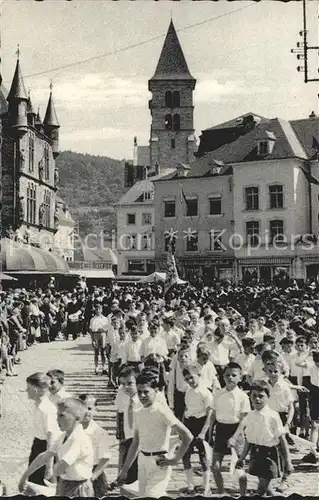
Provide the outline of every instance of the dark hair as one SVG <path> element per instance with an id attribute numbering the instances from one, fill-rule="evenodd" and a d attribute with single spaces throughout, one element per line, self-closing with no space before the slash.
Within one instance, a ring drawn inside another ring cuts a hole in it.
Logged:
<path id="1" fill-rule="evenodd" d="M 295 344 L 299 343 L 301 342 L 306 343 L 306 338 L 303 336 L 298 336 L 295 340 Z"/>
<path id="2" fill-rule="evenodd" d="M 285 337 L 278 343 L 281 345 L 289 345 L 287 344 L 293 345 L 294 343 L 294 341 L 286 337 Z"/>
<path id="3" fill-rule="evenodd" d="M 196 352 L 197 352 L 197 356 L 201 355 L 210 356 L 210 351 L 208 347 L 205 343 L 202 343 L 198 344 Z"/>
<path id="4" fill-rule="evenodd" d="M 91 394 L 87 393 L 83 394 L 82 394 L 78 396 L 81 401 L 85 403 L 90 399 L 94 400 L 95 404 L 95 406 L 97 405 L 97 401 L 96 397 Z"/>
<path id="5" fill-rule="evenodd" d="M 275 337 L 274 336 L 269 334 L 265 334 L 263 338 L 263 342 L 266 343 L 270 341 L 275 341 Z"/>
<path id="6" fill-rule="evenodd" d="M 56 369 L 52 369 L 54 370 L 50 370 L 47 372 L 47 376 L 51 378 L 57 378 L 57 379 L 62 385 L 64 384 L 65 374 L 62 370 Z"/>
<path id="7" fill-rule="evenodd" d="M 119 376 L 119 377 L 124 378 L 128 377 L 133 376 L 136 378 L 138 374 L 138 371 L 134 366 L 130 365 L 123 365 L 120 371 Z"/>
<path id="8" fill-rule="evenodd" d="M 262 355 L 261 357 L 264 364 L 270 361 L 276 361 L 279 359 L 279 355 L 277 352 L 271 351 L 265 351 Z"/>
<path id="9" fill-rule="evenodd" d="M 225 373 L 227 369 L 237 369 L 241 371 L 239 372 L 242 372 L 242 368 L 238 363 L 234 362 L 231 362 L 227 364 L 223 370 L 223 374 Z"/>
<path id="10" fill-rule="evenodd" d="M 200 369 L 197 365 L 191 365 L 189 366 L 184 368 L 182 372 L 184 377 L 188 375 L 190 375 L 194 373 L 198 375 L 200 375 L 201 370 Z"/>
<path id="11" fill-rule="evenodd" d="M 269 398 L 270 394 L 270 387 L 269 383 L 263 380 L 259 380 L 254 382 L 253 382 L 250 389 L 250 393 L 251 395 L 253 391 L 260 392 L 265 392 Z"/>
<path id="12" fill-rule="evenodd" d="M 253 338 L 249 337 L 242 339 L 242 343 L 243 347 L 245 347 L 254 346 L 255 344 L 255 340 Z"/>
<path id="13" fill-rule="evenodd" d="M 132 328 L 137 326 L 137 324 L 134 318 L 131 318 L 125 322 L 125 325 L 128 330 L 133 330 L 131 329 L 134 329 Z"/>
<path id="14" fill-rule="evenodd" d="M 152 389 L 158 388 L 158 382 L 155 374 L 143 370 L 141 374 L 138 376 L 136 381 L 137 385 L 149 385 Z"/>

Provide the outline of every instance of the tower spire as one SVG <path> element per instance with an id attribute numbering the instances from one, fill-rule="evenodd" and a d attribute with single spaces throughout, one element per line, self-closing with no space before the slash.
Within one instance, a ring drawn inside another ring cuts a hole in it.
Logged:
<path id="1" fill-rule="evenodd" d="M 43 122 L 44 132 L 47 137 L 52 141 L 52 149 L 54 158 L 58 157 L 59 151 L 59 131 L 60 125 L 57 116 L 53 99 L 52 91 L 53 87 L 52 79 L 49 86 L 50 92 L 47 108 Z"/>

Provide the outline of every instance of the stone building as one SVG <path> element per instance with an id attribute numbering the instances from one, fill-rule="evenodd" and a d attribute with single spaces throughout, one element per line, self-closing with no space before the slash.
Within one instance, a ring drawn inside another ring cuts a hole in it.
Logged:
<path id="1" fill-rule="evenodd" d="M 1 219 L 3 236 L 11 236 L 16 232 L 16 238 L 30 242 L 44 249 L 52 250 L 54 235 L 57 229 L 55 216 L 56 208 L 56 195 L 59 180 L 55 160 L 59 153 L 59 124 L 54 104 L 51 85 L 47 108 L 42 122 L 39 112 L 35 112 L 30 96 L 26 91 L 18 57 L 14 74 L 8 96 L 2 94 L 2 102 L 7 101 L 1 112 L 2 138 L 2 210 Z"/>

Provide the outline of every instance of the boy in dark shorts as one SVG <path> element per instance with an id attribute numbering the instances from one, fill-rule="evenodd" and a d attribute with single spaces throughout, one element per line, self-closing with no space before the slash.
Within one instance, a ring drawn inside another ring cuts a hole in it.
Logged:
<path id="1" fill-rule="evenodd" d="M 225 387 L 216 392 L 213 401 L 213 410 L 211 428 L 216 424 L 215 429 L 215 437 L 213 447 L 213 455 L 212 470 L 219 494 L 224 494 L 224 483 L 221 471 L 221 467 L 224 456 L 230 453 L 228 441 L 236 431 L 238 426 L 241 421 L 247 414 L 251 410 L 248 395 L 238 387 L 242 377 L 242 371 L 240 365 L 232 361 L 225 367 L 223 375 Z"/>
<path id="2" fill-rule="evenodd" d="M 249 412 L 245 420 L 245 434 L 246 440 L 244 448 L 235 467 L 242 470 L 244 461 L 250 450 L 250 455 L 249 474 L 258 477 L 258 494 L 262 496 L 266 494 L 273 495 L 275 494 L 270 485 L 272 479 L 281 477 L 281 470 L 280 455 L 283 459 L 284 465 L 284 473 L 289 475 L 293 470 L 288 447 L 285 436 L 286 431 L 279 416 L 278 412 L 270 409 L 268 403 L 270 392 L 270 387 L 268 382 L 262 380 L 253 383 L 251 389 L 251 402 L 254 410 Z M 247 493 L 243 487 L 244 482 L 242 482 L 240 494 L 243 496 Z"/>

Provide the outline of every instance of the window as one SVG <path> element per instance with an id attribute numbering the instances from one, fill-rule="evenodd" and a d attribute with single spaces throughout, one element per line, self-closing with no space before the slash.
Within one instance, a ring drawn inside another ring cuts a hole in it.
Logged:
<path id="1" fill-rule="evenodd" d="M 50 218 L 51 206 L 51 195 L 50 191 L 46 190 L 45 189 L 43 203 L 44 208 L 44 212 L 43 225 L 46 227 L 50 227 L 51 217 Z"/>
<path id="2" fill-rule="evenodd" d="M 283 208 L 283 186 L 281 185 L 274 185 L 269 187 L 269 189 L 270 209 L 276 209 Z"/>
<path id="3" fill-rule="evenodd" d="M 168 130 L 172 130 L 172 116 L 171 114 L 167 114 L 166 116 L 165 114 L 165 129 Z"/>
<path id="4" fill-rule="evenodd" d="M 258 246 L 259 242 L 259 222 L 257 221 L 248 221 L 250 222 L 246 222 L 246 241 L 247 245 L 254 246 Z"/>
<path id="5" fill-rule="evenodd" d="M 246 210 L 258 210 L 259 208 L 259 188 L 257 187 L 249 187 L 245 188 L 245 204 Z"/>
<path id="6" fill-rule="evenodd" d="M 44 178 L 45 180 L 49 180 L 49 146 L 46 142 L 44 148 Z"/>
<path id="7" fill-rule="evenodd" d="M 133 234 L 128 236 L 128 244 L 129 250 L 136 250 L 137 246 L 137 236 Z"/>
<path id="8" fill-rule="evenodd" d="M 34 143 L 35 137 L 33 132 L 29 132 L 29 172 L 34 172 Z"/>
<path id="9" fill-rule="evenodd" d="M 174 200 L 170 200 L 172 201 L 164 201 L 164 217 L 168 218 L 171 217 L 175 217 L 176 215 L 176 205 Z"/>
<path id="10" fill-rule="evenodd" d="M 171 108 L 172 108 L 173 100 L 172 92 L 169 90 L 165 92 L 165 106 Z"/>
<path id="11" fill-rule="evenodd" d="M 152 193 L 150 192 L 144 192 L 143 197 L 144 202 L 146 200 L 151 200 L 152 198 Z"/>
<path id="12" fill-rule="evenodd" d="M 145 261 L 143 260 L 129 260 L 128 263 L 128 272 L 134 273 L 145 272 Z"/>
<path id="13" fill-rule="evenodd" d="M 174 149 L 175 149 L 175 139 L 171 139 L 171 148 Z"/>
<path id="14" fill-rule="evenodd" d="M 173 117 L 173 130 L 178 131 L 180 130 L 180 115 L 176 114 Z"/>
<path id="15" fill-rule="evenodd" d="M 274 243 L 274 239 L 276 243 L 283 241 L 284 233 L 284 224 L 282 220 L 274 220 L 270 221 L 270 239 L 271 243 Z"/>
<path id="16" fill-rule="evenodd" d="M 179 91 L 175 91 L 173 92 L 172 101 L 172 107 L 177 108 L 175 107 L 180 107 L 180 93 Z"/>
<path id="17" fill-rule="evenodd" d="M 135 225 L 136 223 L 136 214 L 128 213 L 127 216 L 127 225 Z"/>
<path id="18" fill-rule="evenodd" d="M 219 251 L 223 250 L 222 241 L 222 232 L 221 230 L 217 230 L 213 229 L 211 230 L 210 231 L 210 251 Z"/>
<path id="19" fill-rule="evenodd" d="M 176 241 L 176 236 L 174 235 L 166 234 L 164 237 L 164 251 L 167 252 L 170 250 L 175 251 Z"/>
<path id="20" fill-rule="evenodd" d="M 198 202 L 197 198 L 187 198 L 186 203 L 186 216 L 197 216 L 198 214 Z"/>
<path id="21" fill-rule="evenodd" d="M 199 251 L 198 250 L 198 232 L 196 231 L 192 231 L 191 234 L 188 235 L 186 239 L 186 251 L 193 252 Z"/>
<path id="22" fill-rule="evenodd" d="M 149 234 L 144 234 L 142 238 L 142 250 L 151 250 L 152 248 L 152 243 L 151 245 L 152 240 L 152 236 Z"/>
<path id="23" fill-rule="evenodd" d="M 36 224 L 36 186 L 30 183 L 29 183 L 27 187 L 27 210 L 26 219 L 28 223 L 32 224 Z"/>
<path id="24" fill-rule="evenodd" d="M 152 214 L 150 213 L 142 213 L 142 225 L 151 225 L 152 223 Z"/>
<path id="25" fill-rule="evenodd" d="M 215 196 L 209 198 L 209 215 L 221 215 L 221 196 Z"/>
<path id="26" fill-rule="evenodd" d="M 261 156 L 268 155 L 269 153 L 269 145 L 267 140 L 263 141 L 259 141 L 258 146 L 258 155 Z"/>

